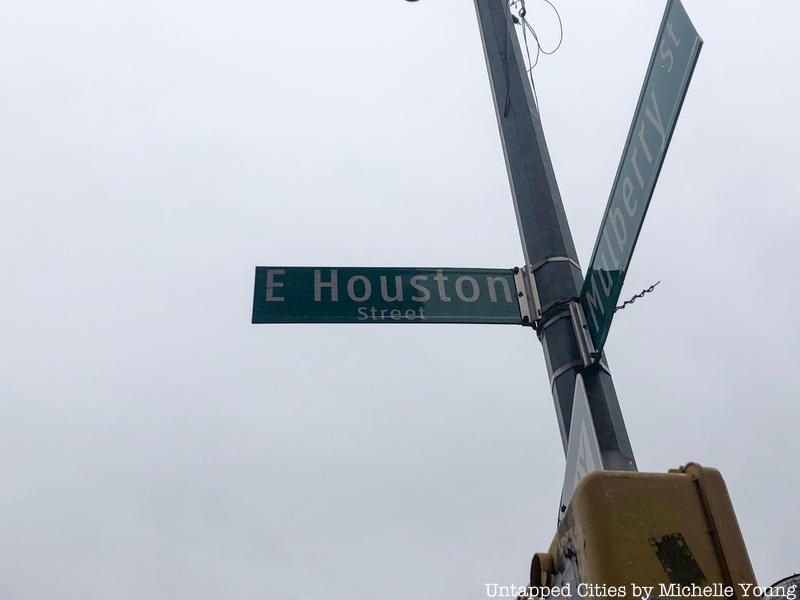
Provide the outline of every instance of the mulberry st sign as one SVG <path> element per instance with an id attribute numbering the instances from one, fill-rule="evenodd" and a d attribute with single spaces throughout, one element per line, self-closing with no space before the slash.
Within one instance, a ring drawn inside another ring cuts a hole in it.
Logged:
<path id="1" fill-rule="evenodd" d="M 595 348 L 599 351 L 605 342 L 637 239 L 700 51 L 702 41 L 679 0 L 670 0 L 667 5 L 612 190 L 580 296 L 587 323 Z"/>
<path id="2" fill-rule="evenodd" d="M 524 305 L 513 269 L 390 268 L 281 267 L 256 267 L 252 323 L 474 323 L 523 324 Z"/>

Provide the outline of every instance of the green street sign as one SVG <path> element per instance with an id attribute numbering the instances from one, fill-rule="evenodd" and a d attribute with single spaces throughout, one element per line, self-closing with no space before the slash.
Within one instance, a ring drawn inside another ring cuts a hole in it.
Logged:
<path id="1" fill-rule="evenodd" d="M 252 323 L 483 323 L 522 324 L 520 303 L 513 269 L 392 268 L 320 267 L 256 267 Z"/>
<path id="2" fill-rule="evenodd" d="M 679 0 L 668 1 L 642 89 L 580 296 L 588 327 L 596 350 L 601 350 L 607 337 L 615 307 L 619 299 L 624 280 L 683 101 L 702 45 L 702 41 Z"/>

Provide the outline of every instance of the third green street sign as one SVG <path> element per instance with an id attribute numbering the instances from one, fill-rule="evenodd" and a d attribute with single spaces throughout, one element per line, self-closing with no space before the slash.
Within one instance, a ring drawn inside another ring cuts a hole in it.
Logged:
<path id="1" fill-rule="evenodd" d="M 256 267 L 252 323 L 480 323 L 523 324 L 521 301 L 513 269 L 391 268 L 318 267 Z"/>
<path id="2" fill-rule="evenodd" d="M 669 0 L 662 22 L 602 223 L 580 296 L 582 305 L 593 342 L 597 351 L 603 348 L 631 258 L 701 47 L 702 41 L 679 0 Z"/>

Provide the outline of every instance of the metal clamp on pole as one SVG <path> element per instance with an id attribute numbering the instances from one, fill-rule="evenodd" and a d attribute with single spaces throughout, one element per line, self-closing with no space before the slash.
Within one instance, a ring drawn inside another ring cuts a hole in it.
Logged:
<path id="1" fill-rule="evenodd" d="M 526 296 L 530 297 L 529 307 L 530 315 L 535 327 L 539 324 L 544 314 L 545 310 L 552 307 L 543 307 L 538 290 L 538 286 L 536 280 L 536 272 L 548 263 L 559 262 L 568 262 L 580 269 L 579 263 L 568 257 L 557 256 L 555 257 L 549 257 L 536 263 L 527 265 L 518 270 L 515 269 L 515 276 L 518 286 L 523 285 L 525 290 Z"/>
<path id="2" fill-rule="evenodd" d="M 567 303 L 571 299 L 561 300 L 548 304 L 548 306 L 543 306 L 541 300 L 536 279 L 536 272 L 547 264 L 557 262 L 568 262 L 580 270 L 580 265 L 572 258 L 561 256 L 553 256 L 521 268 L 519 274 L 515 269 L 515 276 L 519 277 L 518 286 L 520 281 L 525 285 L 527 293 L 531 299 L 530 310 L 535 329 L 540 325 L 546 313 L 557 307 Z"/>
<path id="3" fill-rule="evenodd" d="M 536 284 L 536 271 L 549 263 L 556 262 L 567 262 L 580 269 L 579 263 L 568 257 L 550 257 L 537 263 L 523 267 L 518 274 L 515 270 L 515 277 L 520 277 L 531 290 L 530 296 L 532 300 L 531 312 L 534 316 L 534 327 L 538 330 L 543 329 L 559 319 L 569 317 L 572 323 L 576 340 L 584 367 L 589 366 L 599 361 L 602 355 L 595 347 L 591 338 L 581 303 L 578 297 L 563 298 L 542 307 Z M 565 305 L 568 310 L 568 314 L 563 312 Z"/>
<path id="4" fill-rule="evenodd" d="M 575 334 L 575 338 L 578 344 L 580 353 L 585 367 L 598 362 L 602 356 L 601 352 L 596 350 L 590 335 L 583 308 L 579 300 L 569 303 L 569 310 Z"/>
<path id="5" fill-rule="evenodd" d="M 514 267 L 513 271 L 519 304 L 520 312 L 522 319 L 522 324 L 532 326 L 535 328 L 541 313 L 536 290 L 535 285 L 530 276 L 526 267 Z"/>

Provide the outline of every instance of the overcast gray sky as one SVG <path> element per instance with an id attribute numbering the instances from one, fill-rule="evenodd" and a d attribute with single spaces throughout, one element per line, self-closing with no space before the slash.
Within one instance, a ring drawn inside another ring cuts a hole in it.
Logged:
<path id="1" fill-rule="evenodd" d="M 0 1 L 0 271 L 3 275 L 0 348 L 0 474 L 0 595 L 5 599 L 308 599 L 484 597 L 484 583 L 525 583 L 531 554 L 549 547 L 565 465 L 541 348 L 532 330 L 516 326 L 250 325 L 254 265 L 512 267 L 522 256 L 474 10 L 467 0 L 344 0 L 337 2 Z M 797 114 L 798 2 L 684 1 L 705 43 L 628 276 L 623 297 L 661 280 L 658 290 L 616 317 L 606 348 L 640 470 L 661 472 L 693 460 L 723 471 L 761 584 L 799 570 L 798 474 L 798 242 Z M 664 1 L 556 2 L 566 28 L 563 47 L 534 69 L 544 127 L 581 262 L 588 263 L 662 13 Z M 544 1 L 528 0 L 528 10 L 545 46 L 555 41 L 558 28 Z"/>

